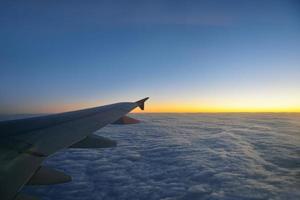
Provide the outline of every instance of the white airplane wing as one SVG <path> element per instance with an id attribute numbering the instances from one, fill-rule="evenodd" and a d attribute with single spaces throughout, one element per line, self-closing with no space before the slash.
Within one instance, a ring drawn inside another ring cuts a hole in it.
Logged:
<path id="1" fill-rule="evenodd" d="M 42 162 L 50 155 L 64 148 L 100 148 L 114 146 L 117 144 L 113 141 L 93 134 L 92 133 L 107 125 L 115 122 L 118 124 L 129 124 L 139 122 L 137 120 L 124 116 L 136 107 L 144 108 L 144 102 L 149 98 L 145 98 L 139 101 L 119 103 L 98 107 L 75 111 L 45 116 L 14 120 L 0 122 L 0 200 L 25 199 L 30 199 L 19 193 L 21 189 L 25 184 L 36 185 L 43 185 L 61 183 L 70 181 L 71 177 L 59 171 L 42 166 Z"/>

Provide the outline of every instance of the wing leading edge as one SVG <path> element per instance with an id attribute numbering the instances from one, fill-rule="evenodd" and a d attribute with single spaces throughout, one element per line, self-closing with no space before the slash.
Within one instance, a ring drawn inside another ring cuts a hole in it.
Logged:
<path id="1" fill-rule="evenodd" d="M 93 144 L 95 146 L 101 142 L 99 137 L 97 142 L 90 140 L 93 138 L 92 133 L 101 128 L 116 121 L 137 107 L 144 109 L 144 103 L 149 98 L 145 98 L 136 102 L 125 102 L 81 110 L 39 117 L 24 119 L 5 121 L 0 122 L 0 197 L 4 200 L 9 200 L 17 198 L 18 193 L 23 186 L 28 183 L 37 172 L 41 173 L 41 163 L 50 155 L 64 148 L 77 146 L 74 144 Z"/>

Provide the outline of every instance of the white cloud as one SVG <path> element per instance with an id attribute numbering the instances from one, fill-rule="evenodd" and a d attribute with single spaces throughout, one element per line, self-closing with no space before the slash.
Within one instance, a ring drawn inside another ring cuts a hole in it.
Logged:
<path id="1" fill-rule="evenodd" d="M 84 199 L 95 200 L 102 199 L 106 200 L 123 199 L 162 199 L 166 200 L 183 199 L 300 199 L 300 194 L 298 190 L 300 165 L 299 159 L 300 145 L 300 124 L 295 122 L 293 116 L 288 117 L 272 116 L 259 116 L 251 115 L 244 115 L 215 116 L 207 115 L 175 115 L 169 120 L 165 120 L 163 115 L 137 115 L 145 122 L 140 124 L 128 126 L 109 126 L 97 133 L 118 141 L 118 147 L 112 149 L 90 150 L 68 150 L 56 154 L 47 161 L 47 165 L 63 170 L 73 177 L 73 182 L 49 187 L 31 187 L 24 190 L 47 199 Z M 185 124 L 180 123 L 180 117 L 184 117 Z M 277 123 L 272 123 L 275 119 Z"/>

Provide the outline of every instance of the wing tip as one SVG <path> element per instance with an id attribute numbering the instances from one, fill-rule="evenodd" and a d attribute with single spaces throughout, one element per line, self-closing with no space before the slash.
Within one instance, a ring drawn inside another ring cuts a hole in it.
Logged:
<path id="1" fill-rule="evenodd" d="M 135 102 L 141 110 L 144 110 L 144 107 L 145 101 L 149 99 L 149 97 L 145 97 L 147 98 L 144 98 L 136 102 Z"/>

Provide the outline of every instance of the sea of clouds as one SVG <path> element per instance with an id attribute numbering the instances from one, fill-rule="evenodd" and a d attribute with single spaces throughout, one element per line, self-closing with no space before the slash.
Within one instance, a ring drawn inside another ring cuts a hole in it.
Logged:
<path id="1" fill-rule="evenodd" d="M 132 125 L 110 125 L 95 133 L 118 141 L 118 147 L 109 149 L 89 150 L 68 149 L 57 153 L 46 161 L 45 165 L 61 170 L 73 177 L 73 182 L 52 186 L 30 186 L 23 190 L 29 194 L 38 196 L 45 200 L 121 200 L 125 199 L 132 200 L 138 199 L 145 200 L 171 200 L 178 199 L 182 200 L 215 199 L 239 200 L 262 199 L 300 199 L 300 114 L 133 114 L 135 118 L 141 119 L 143 123 Z"/>

